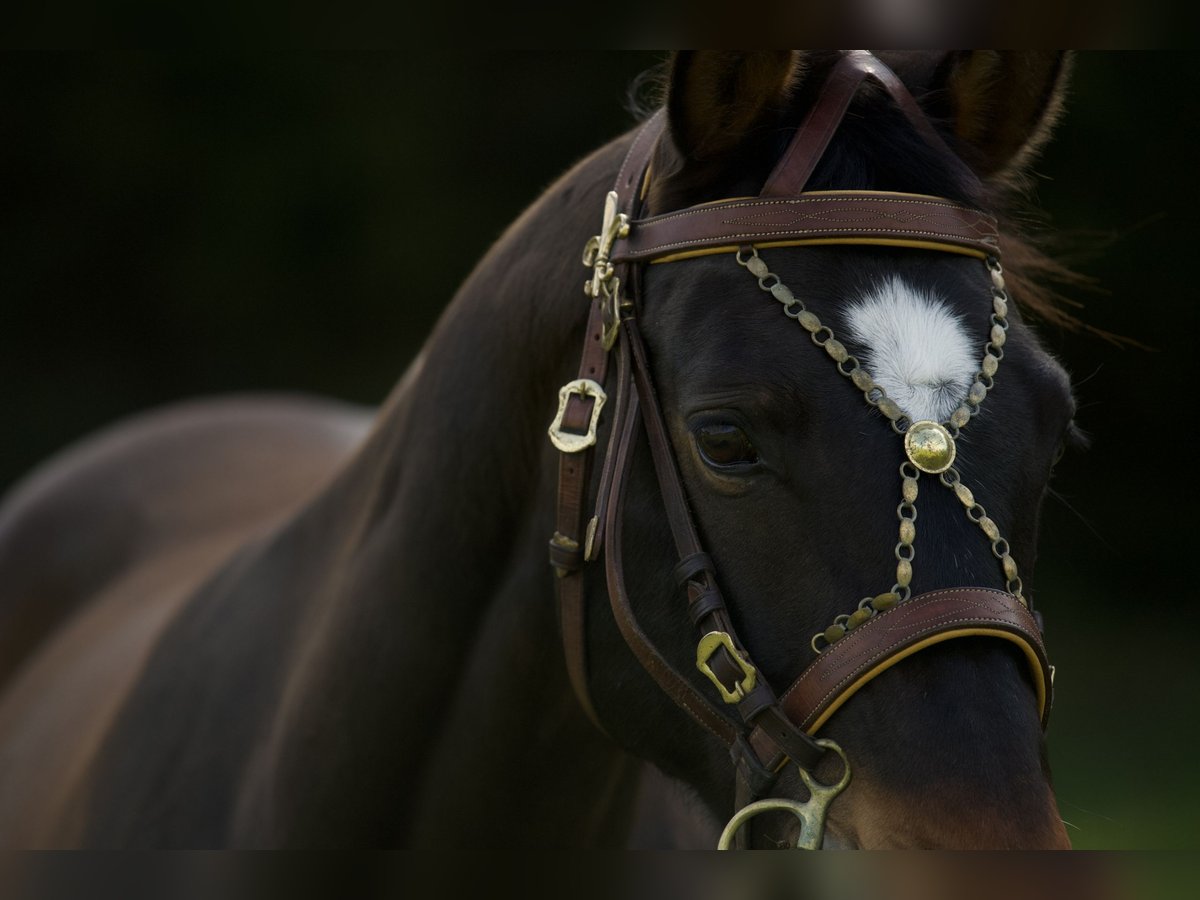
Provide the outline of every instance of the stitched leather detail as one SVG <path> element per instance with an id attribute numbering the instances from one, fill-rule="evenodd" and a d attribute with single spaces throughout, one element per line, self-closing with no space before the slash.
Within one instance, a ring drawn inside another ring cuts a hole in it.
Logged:
<path id="1" fill-rule="evenodd" d="M 919 195 L 884 192 L 847 191 L 814 193 L 786 199 L 767 198 L 725 201 L 633 222 L 629 236 L 616 242 L 612 258 L 623 261 L 648 260 L 685 248 L 690 250 L 764 240 L 829 238 L 892 238 L 925 239 L 973 249 L 986 254 L 998 254 L 999 240 L 995 218 L 984 212 L 940 199 Z"/>
<path id="2" fill-rule="evenodd" d="M 980 588 L 958 588 L 933 591 L 911 599 L 871 619 L 830 647 L 811 663 L 780 699 L 791 719 L 806 728 L 843 690 L 889 657 L 933 635 L 973 628 L 995 629 L 1011 634 L 1030 647 L 1044 670 L 1038 677 L 1050 684 L 1045 649 L 1033 617 L 1017 598 L 1002 591 Z"/>

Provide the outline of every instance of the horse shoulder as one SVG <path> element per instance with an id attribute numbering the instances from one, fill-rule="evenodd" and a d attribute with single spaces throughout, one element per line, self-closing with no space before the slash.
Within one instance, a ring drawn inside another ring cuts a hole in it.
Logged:
<path id="1" fill-rule="evenodd" d="M 0 695 L 1 764 L 25 775 L 0 789 L 0 834 L 19 835 L 22 844 L 70 843 L 78 783 L 159 635 L 195 589 L 240 548 L 279 525 L 329 481 L 368 430 L 372 415 L 366 410 L 308 397 L 244 397 L 204 399 L 173 405 L 126 421 L 72 446 L 18 485 L 0 508 L 0 673 L 9 677 Z"/>
<path id="2" fill-rule="evenodd" d="M 122 421 L 64 450 L 15 486 L 0 507 L 0 685 L 48 634 L 111 585 L 175 565 L 174 584 L 198 577 L 241 544 L 281 521 L 324 486 L 366 433 L 372 416 L 367 410 L 317 398 L 281 395 L 208 398 L 175 404 Z"/>

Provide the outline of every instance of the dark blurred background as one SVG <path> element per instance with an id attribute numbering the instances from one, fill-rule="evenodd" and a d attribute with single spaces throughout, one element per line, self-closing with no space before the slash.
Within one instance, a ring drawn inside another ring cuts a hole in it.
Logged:
<path id="1" fill-rule="evenodd" d="M 188 396 L 246 390 L 315 392 L 366 404 L 379 403 L 400 375 L 459 282 L 505 226 L 555 177 L 584 154 L 632 125 L 625 98 L 636 76 L 662 59 L 656 52 L 336 54 L 178 53 L 157 55 L 5 54 L 0 65 L 0 492 L 64 445 L 121 416 Z M 1059 675 L 1049 744 L 1061 809 L 1076 846 L 1088 848 L 1195 848 L 1200 776 L 1193 761 L 1200 730 L 1197 678 L 1200 638 L 1193 634 L 1194 460 L 1197 216 L 1200 118 L 1192 84 L 1194 53 L 1085 51 L 1079 57 L 1068 112 L 1037 169 L 1036 195 L 1063 256 L 1097 286 L 1071 291 L 1083 320 L 1149 349 L 1045 327 L 1042 334 L 1072 372 L 1092 450 L 1062 460 L 1044 514 L 1038 590 Z"/>

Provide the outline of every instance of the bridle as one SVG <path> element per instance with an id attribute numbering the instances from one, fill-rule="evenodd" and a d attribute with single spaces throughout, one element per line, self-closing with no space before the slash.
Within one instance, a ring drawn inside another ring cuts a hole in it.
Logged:
<path id="1" fill-rule="evenodd" d="M 610 603 L 618 627 L 639 662 L 672 700 L 729 749 L 736 778 L 735 814 L 721 837 L 727 847 L 747 819 L 769 809 L 790 811 L 802 822 L 797 847 L 819 848 L 829 805 L 850 780 L 850 764 L 840 746 L 813 736 L 834 712 L 871 679 L 920 649 L 961 636 L 992 636 L 1016 643 L 1029 662 L 1044 727 L 1051 706 L 1052 670 L 1007 544 L 953 467 L 955 439 L 985 399 L 1003 351 L 1007 309 L 996 221 L 989 214 L 938 197 L 870 191 L 803 191 L 856 94 L 867 79 L 881 86 L 922 136 L 964 179 L 976 178 L 944 143 L 896 75 L 867 51 L 849 51 L 832 67 L 812 107 L 757 198 L 722 201 L 638 220 L 653 150 L 664 130 L 665 114 L 660 110 L 636 135 L 606 201 L 601 231 L 585 247 L 584 264 L 593 270 L 584 292 L 592 299 L 578 378 L 560 389 L 558 412 L 548 432 L 560 452 L 557 530 L 550 542 L 550 560 L 558 577 L 559 609 L 569 679 L 585 711 L 602 731 L 588 692 L 583 565 L 596 560 L 606 542 L 605 565 Z M 905 440 L 896 583 L 813 638 L 817 657 L 782 695 L 765 683 L 734 627 L 718 584 L 714 563 L 700 544 L 653 383 L 638 319 L 644 265 L 728 251 L 772 294 Z M 983 363 L 966 399 L 945 424 L 911 421 L 824 326 L 766 266 L 757 253 L 760 248 L 827 244 L 882 244 L 964 254 L 982 259 L 991 273 L 994 311 Z M 625 584 L 622 556 L 622 511 L 639 424 L 644 427 L 678 559 L 674 572 L 698 638 L 697 665 L 736 718 L 718 708 L 663 657 L 638 624 Z M 939 475 L 990 541 L 1005 575 L 1006 591 L 964 586 L 909 597 L 918 479 L 922 472 Z M 616 357 L 615 398 L 593 514 L 584 522 L 584 508 L 610 358 Z M 797 764 L 811 797 L 804 803 L 764 797 L 789 759 Z M 835 784 L 820 784 L 811 773 L 830 751 L 842 758 L 843 774 Z"/>
<path id="2" fill-rule="evenodd" d="M 610 604 L 616 623 L 636 658 L 672 700 L 729 749 L 735 775 L 735 813 L 721 838 L 721 847 L 744 844 L 740 827 L 760 812 L 785 809 L 801 820 L 798 848 L 820 848 L 829 805 L 851 779 L 848 759 L 837 743 L 813 737 L 834 712 L 869 681 L 908 656 L 937 643 L 964 636 L 993 636 L 1016 644 L 1029 662 L 1043 728 L 1051 709 L 1053 674 L 1041 636 L 1040 618 L 1031 611 L 1007 543 L 953 466 L 956 438 L 985 400 L 1004 350 L 1008 301 L 1004 285 L 996 220 L 986 213 L 936 196 L 871 191 L 803 191 L 856 94 L 867 79 L 881 86 L 918 131 L 962 178 L 976 179 L 943 141 L 895 74 L 867 51 L 848 51 L 830 70 L 811 109 L 757 198 L 715 202 L 638 220 L 647 185 L 649 161 L 666 125 L 662 109 L 637 132 L 606 201 L 601 231 L 585 247 L 584 262 L 593 272 L 585 288 L 591 304 L 578 378 L 563 386 L 549 436 L 560 452 L 556 531 L 550 542 L 568 676 L 584 711 L 603 732 L 588 690 L 583 566 L 604 554 Z M 782 694 L 767 684 L 735 630 L 718 584 L 715 566 L 700 542 L 658 401 L 639 324 L 644 265 L 730 252 L 784 308 L 905 441 L 906 462 L 902 465 L 896 579 L 892 589 L 868 598 L 812 639 L 816 658 Z M 765 247 L 871 243 L 963 254 L 985 261 L 994 288 L 991 327 L 979 373 L 967 396 L 945 423 L 911 420 L 824 325 L 768 268 L 757 252 Z M 644 427 L 678 560 L 673 573 L 698 639 L 697 667 L 714 687 L 723 710 L 671 665 L 639 626 L 625 584 L 622 554 L 622 512 L 638 429 Z M 910 597 L 918 483 L 921 473 L 939 477 L 990 542 L 1005 577 L 1005 590 L 958 586 Z M 584 516 L 610 360 L 616 367 L 609 436 L 591 516 Z M 811 796 L 804 802 L 765 797 L 789 759 L 796 764 Z M 822 784 L 811 773 L 829 752 L 841 757 L 843 774 L 834 784 Z"/>

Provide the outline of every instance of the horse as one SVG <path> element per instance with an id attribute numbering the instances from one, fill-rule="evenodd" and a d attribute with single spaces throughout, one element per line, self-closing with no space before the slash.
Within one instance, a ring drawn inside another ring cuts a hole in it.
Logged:
<path id="1" fill-rule="evenodd" d="M 1029 170 L 1063 108 L 1071 56 L 1058 52 L 677 51 L 664 63 L 660 100 L 634 128 L 579 160 L 510 225 L 453 296 L 421 350 L 377 411 L 312 397 L 197 399 L 117 423 L 51 459 L 15 487 L 0 508 L 0 841 L 18 847 L 616 847 L 647 846 L 1068 848 L 1045 752 L 1053 680 L 1034 607 L 1038 511 L 1059 452 L 1077 439 L 1071 378 L 1038 338 L 1037 319 L 1058 316 L 1042 277 L 1051 263 L 1018 234 Z"/>

